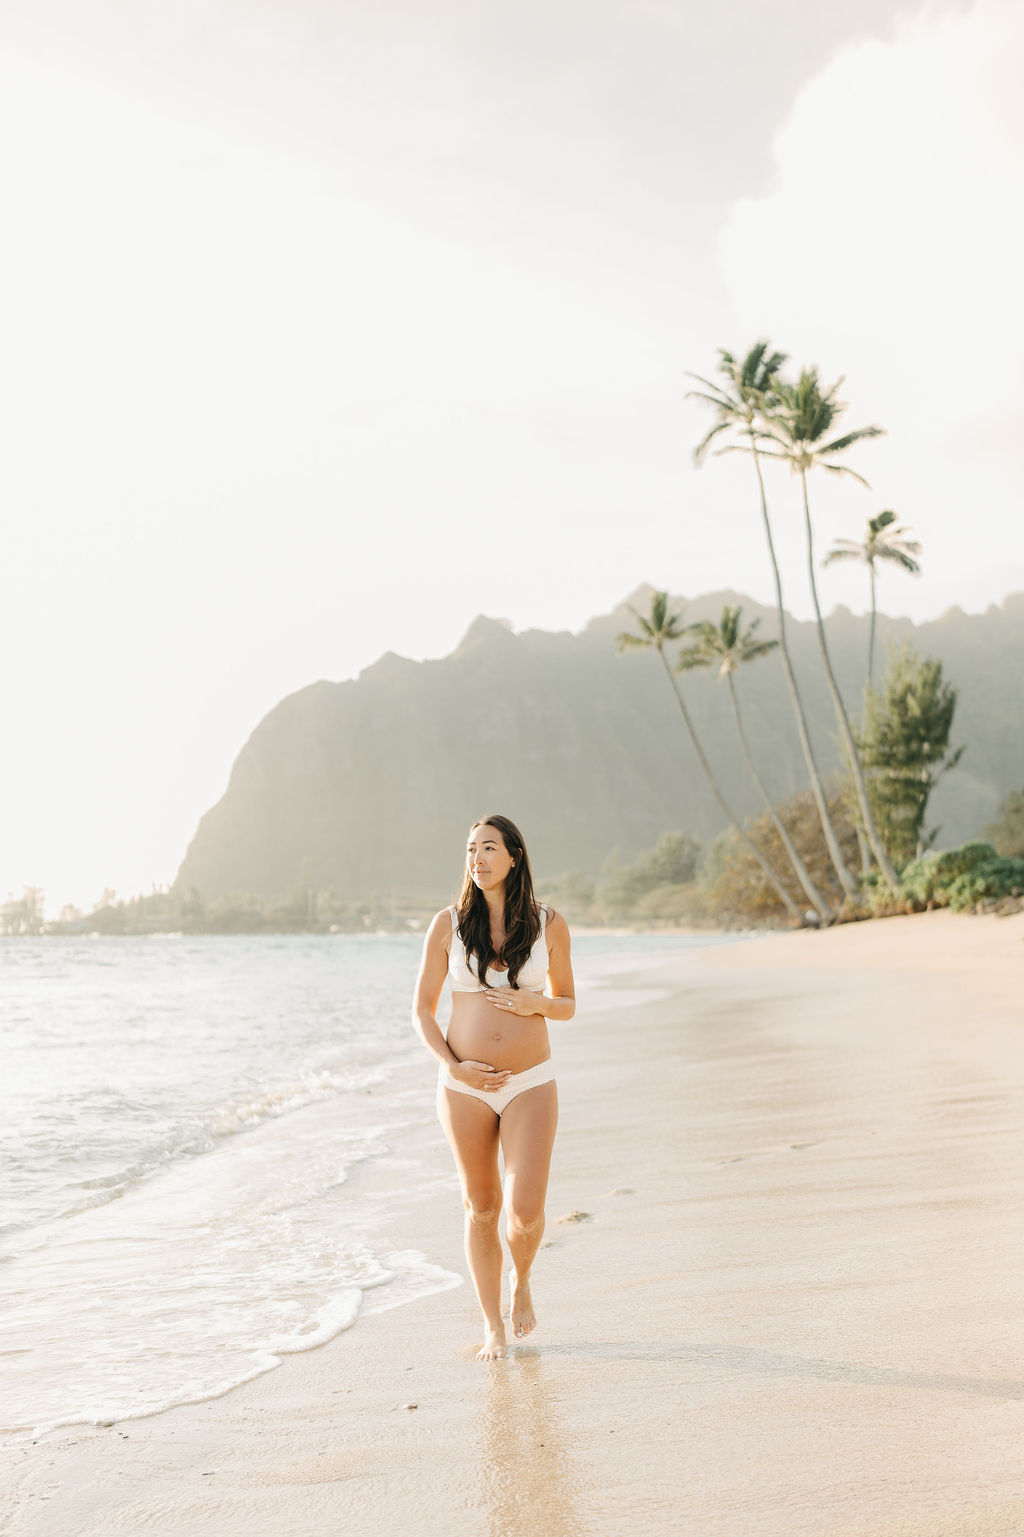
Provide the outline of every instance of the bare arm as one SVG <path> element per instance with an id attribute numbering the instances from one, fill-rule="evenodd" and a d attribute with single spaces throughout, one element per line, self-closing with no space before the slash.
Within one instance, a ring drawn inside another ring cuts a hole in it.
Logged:
<path id="1" fill-rule="evenodd" d="M 449 1048 L 436 1018 L 436 1012 L 448 967 L 448 948 L 450 944 L 451 922 L 449 911 L 445 909 L 434 916 L 427 933 L 415 991 L 412 1018 L 413 1025 L 429 1051 L 455 1078 L 471 1087 L 495 1090 L 503 1087 L 509 1076 L 508 1070 L 496 1069 L 490 1064 L 470 1060 L 460 1061 Z"/>
<path id="2" fill-rule="evenodd" d="M 547 984 L 549 989 L 541 998 L 542 1007 L 536 1011 L 548 1018 L 564 1022 L 574 1017 L 575 1011 L 575 989 L 571 961 L 571 940 L 567 922 L 560 914 L 551 911 L 546 926 L 549 960 Z"/>
<path id="3" fill-rule="evenodd" d="M 444 910 L 435 915 L 428 929 L 415 990 L 412 1017 L 413 1025 L 429 1051 L 440 1063 L 451 1069 L 458 1061 L 448 1047 L 436 1018 L 436 1014 L 448 966 L 448 946 L 450 942 L 451 922 L 448 911 Z"/>
<path id="4" fill-rule="evenodd" d="M 561 915 L 552 911 L 548 917 L 545 932 L 548 950 L 547 992 L 541 994 L 524 989 L 498 988 L 487 989 L 485 996 L 497 1006 L 523 1016 L 537 1013 L 554 1021 L 568 1021 L 575 1014 L 575 992 L 571 961 L 571 941 L 567 923 Z"/>

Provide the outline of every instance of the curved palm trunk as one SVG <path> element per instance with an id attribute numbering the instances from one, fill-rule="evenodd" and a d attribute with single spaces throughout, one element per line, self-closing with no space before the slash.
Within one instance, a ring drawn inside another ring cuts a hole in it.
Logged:
<path id="1" fill-rule="evenodd" d="M 814 756 L 802 703 L 788 650 L 780 575 L 768 513 L 766 496 L 758 455 L 752 438 L 752 455 L 759 485 L 762 513 L 775 585 L 779 631 L 779 647 L 800 741 L 810 778 L 811 788 L 829 855 L 843 890 L 848 897 L 857 898 L 860 888 L 845 863 L 829 812 L 820 776 Z"/>
<path id="2" fill-rule="evenodd" d="M 802 485 L 811 591 L 816 615 L 819 644 L 826 676 L 855 786 L 863 827 L 873 854 L 885 879 L 895 893 L 898 888 L 898 878 L 878 834 L 868 801 L 864 776 L 847 714 L 832 668 L 826 640 L 817 591 L 814 566 L 813 541 L 805 469 L 800 471 Z"/>
<path id="3" fill-rule="evenodd" d="M 833 916 L 816 888 L 787 831 L 757 771 L 748 743 L 743 723 L 737 694 L 731 674 L 726 675 L 739 737 L 747 766 L 779 835 L 794 871 L 804 892 L 821 920 L 829 923 Z"/>
<path id="4" fill-rule="evenodd" d="M 663 651 L 659 645 L 658 653 L 676 697 L 688 734 L 716 800 L 742 841 L 751 852 L 790 915 L 802 924 L 804 918 L 760 851 L 747 834 L 722 796 L 709 763 L 705 756 L 680 690 Z"/>
<path id="5" fill-rule="evenodd" d="M 869 568 L 871 601 L 867 676 L 864 700 L 866 710 L 868 697 L 873 687 L 873 661 L 875 646 L 876 622 L 876 586 L 874 561 L 869 557 L 868 562 Z M 861 864 L 862 877 L 867 875 L 871 868 L 871 857 L 868 843 L 862 828 L 858 825 L 856 832 Z"/>

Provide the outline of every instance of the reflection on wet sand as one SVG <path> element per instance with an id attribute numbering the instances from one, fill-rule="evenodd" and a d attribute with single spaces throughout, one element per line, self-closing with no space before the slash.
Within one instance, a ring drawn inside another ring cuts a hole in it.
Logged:
<path id="1" fill-rule="evenodd" d="M 577 1512 L 580 1504 L 580 1477 L 566 1448 L 559 1405 L 537 1349 L 519 1346 L 507 1361 L 492 1366 L 485 1407 L 482 1446 L 485 1496 L 490 1537 L 584 1537 L 588 1529 Z"/>

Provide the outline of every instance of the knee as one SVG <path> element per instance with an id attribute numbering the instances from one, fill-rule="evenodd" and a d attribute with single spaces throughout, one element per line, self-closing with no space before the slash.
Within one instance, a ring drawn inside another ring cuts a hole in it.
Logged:
<path id="1" fill-rule="evenodd" d="M 498 1222 L 501 1206 L 501 1195 L 500 1191 L 477 1193 L 466 1193 L 463 1198 L 464 1206 L 468 1221 L 475 1227 L 486 1230 L 494 1228 Z"/>
<path id="2" fill-rule="evenodd" d="M 508 1213 L 508 1231 L 516 1236 L 535 1237 L 544 1227 L 544 1206 L 526 1202 L 510 1202 Z"/>

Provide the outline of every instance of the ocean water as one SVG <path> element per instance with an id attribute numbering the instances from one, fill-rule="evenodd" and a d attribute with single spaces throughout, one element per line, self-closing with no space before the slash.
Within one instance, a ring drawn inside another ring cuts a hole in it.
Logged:
<path id="1" fill-rule="evenodd" d="M 218 1395 L 353 1325 L 361 1311 L 378 1311 L 460 1283 L 463 1278 L 395 1242 L 403 1210 L 435 1190 L 417 1152 L 424 1136 L 435 1134 L 430 1061 L 409 1024 L 410 1000 L 422 942 L 418 936 L 168 937 L 0 941 L 0 1037 L 4 1083 L 0 1146 L 0 1433 L 16 1437 L 71 1423 L 115 1421 Z M 602 991 L 617 976 L 718 937 L 581 936 L 574 943 L 581 1013 L 633 1000 L 634 994 Z M 361 1178 L 376 1165 L 387 1169 L 387 1180 Z"/>

